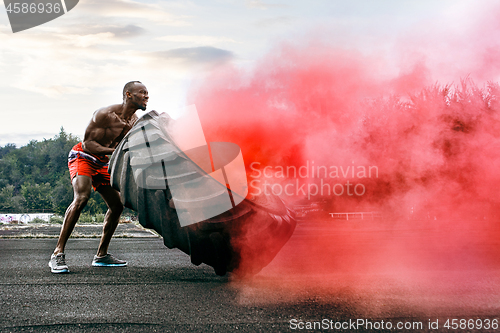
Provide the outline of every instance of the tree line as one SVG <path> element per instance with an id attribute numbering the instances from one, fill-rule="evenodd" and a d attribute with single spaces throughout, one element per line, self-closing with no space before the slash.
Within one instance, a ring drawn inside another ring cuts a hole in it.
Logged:
<path id="1" fill-rule="evenodd" d="M 73 199 L 73 192 L 67 162 L 68 154 L 72 147 L 80 141 L 79 137 L 66 133 L 62 126 L 60 132 L 54 138 L 41 141 L 32 140 L 26 145 L 19 148 L 14 144 L 7 144 L 0 148 L 0 213 L 8 213 L 52 212 L 62 216 Z M 105 213 L 108 208 L 98 193 L 93 191 L 84 212 L 92 214 L 98 214 Z"/>

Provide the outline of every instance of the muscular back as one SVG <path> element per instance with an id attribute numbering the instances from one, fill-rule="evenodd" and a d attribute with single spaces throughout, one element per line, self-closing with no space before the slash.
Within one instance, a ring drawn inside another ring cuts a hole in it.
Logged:
<path id="1" fill-rule="evenodd" d="M 119 116 L 122 109 L 122 105 L 116 104 L 97 110 L 94 114 L 85 132 L 83 143 L 83 149 L 90 153 L 98 155 L 105 155 L 112 154 L 115 148 L 131 128 L 137 119 L 137 117 L 134 113 L 129 119 L 123 119 Z"/>

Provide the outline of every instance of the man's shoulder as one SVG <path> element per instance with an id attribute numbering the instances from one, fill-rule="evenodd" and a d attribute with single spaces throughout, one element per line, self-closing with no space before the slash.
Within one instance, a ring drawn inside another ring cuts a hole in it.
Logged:
<path id="1" fill-rule="evenodd" d="M 98 122 L 103 121 L 111 116 L 112 116 L 116 115 L 116 111 L 120 109 L 121 105 L 122 104 L 115 104 L 113 105 L 107 106 L 96 110 L 93 115 L 92 119 L 94 122 Z"/>
<path id="2" fill-rule="evenodd" d="M 107 106 L 98 109 L 93 113 L 95 114 L 107 114 L 114 113 L 119 110 L 123 106 L 120 104 L 115 104 Z"/>

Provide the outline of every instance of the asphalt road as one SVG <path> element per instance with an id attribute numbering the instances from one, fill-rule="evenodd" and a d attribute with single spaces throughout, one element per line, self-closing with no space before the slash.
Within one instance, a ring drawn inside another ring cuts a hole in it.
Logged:
<path id="1" fill-rule="evenodd" d="M 474 236 L 473 230 L 463 230 L 463 235 L 472 235 L 458 247 L 443 242 L 450 237 L 446 229 L 383 227 L 374 228 L 365 223 L 336 225 L 316 223 L 299 225 L 293 237 L 272 263 L 252 279 L 240 280 L 233 276 L 217 277 L 210 266 L 192 266 L 188 256 L 179 251 L 166 249 L 160 238 L 120 238 L 112 240 L 110 252 L 130 263 L 126 268 L 95 268 L 90 265 L 99 239 L 69 239 L 66 254 L 71 273 L 62 275 L 51 274 L 47 262 L 57 239 L 0 239 L 0 332 L 219 332 L 370 331 L 369 321 L 375 331 L 409 332 L 442 331 L 498 332 L 500 329 L 484 329 L 487 323 L 493 324 L 500 315 L 500 268 L 495 262 L 481 265 L 469 265 L 479 256 L 490 254 L 499 248 L 497 241 L 485 242 L 483 238 Z M 447 319 L 474 319 L 473 328 L 460 329 L 458 320 L 456 330 L 444 327 Z M 425 266 L 420 259 L 437 253 L 444 259 Z M 306 329 L 316 321 L 321 323 L 321 327 Z M 428 327 L 437 320 L 439 329 L 434 330 Z M 398 322 L 412 329 L 396 329 Z M 454 261 L 457 248 L 462 261 Z M 335 330 L 335 323 L 342 326 L 351 328 Z M 393 330 L 384 329 L 390 321 Z M 353 329 L 353 321 L 360 325 Z"/>

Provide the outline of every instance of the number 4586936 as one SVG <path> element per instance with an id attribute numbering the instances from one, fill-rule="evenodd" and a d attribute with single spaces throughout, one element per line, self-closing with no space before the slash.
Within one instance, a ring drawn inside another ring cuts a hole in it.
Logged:
<path id="1" fill-rule="evenodd" d="M 54 4 L 50 3 L 37 3 L 39 4 L 33 3 L 9 3 L 7 7 L 6 6 L 6 11 L 10 14 L 12 13 L 17 14 L 21 13 L 25 14 L 29 13 L 33 14 L 38 13 L 49 13 L 47 14 L 54 13 L 60 13 L 62 9 L 61 4 L 57 3 Z"/>
<path id="2" fill-rule="evenodd" d="M 463 330 L 464 329 L 498 329 L 499 326 L 498 319 L 492 319 L 494 320 L 486 319 L 449 319 L 444 323 L 444 328 L 456 330 L 459 329 Z"/>

